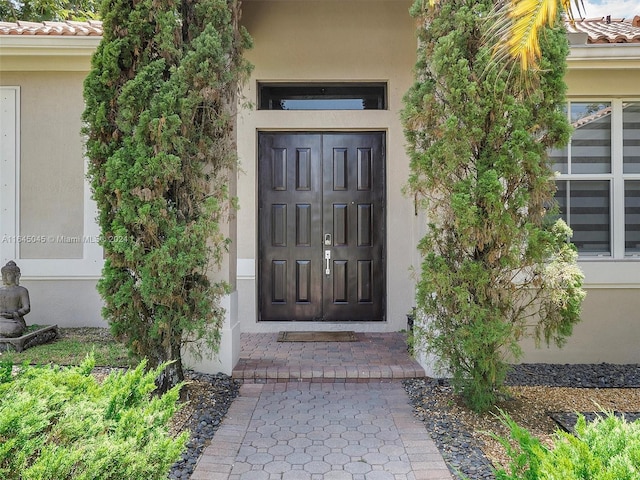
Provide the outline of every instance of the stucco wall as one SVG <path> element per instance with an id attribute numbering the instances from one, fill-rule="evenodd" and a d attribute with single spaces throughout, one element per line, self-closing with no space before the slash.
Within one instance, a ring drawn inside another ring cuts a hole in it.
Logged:
<path id="1" fill-rule="evenodd" d="M 402 96 L 412 82 L 411 73 L 415 60 L 415 40 L 413 22 L 408 13 L 409 1 L 284 1 L 268 2 L 247 0 L 243 4 L 243 22 L 254 39 L 255 47 L 246 55 L 256 68 L 244 91 L 247 100 L 256 102 L 256 86 L 258 81 L 388 81 L 388 111 L 281 111 L 245 110 L 240 113 L 238 145 L 242 171 L 239 177 L 240 210 L 238 214 L 238 274 L 239 310 L 242 331 L 276 331 L 280 328 L 295 329 L 341 329 L 395 331 L 406 327 L 406 313 L 414 302 L 409 270 L 412 263 L 414 218 L 412 202 L 400 193 L 408 174 L 408 163 L 404 150 L 404 140 L 399 118 Z M 265 130 L 302 131 L 349 131 L 360 130 L 387 131 L 387 231 L 403 234 L 390 236 L 387 242 L 387 319 L 386 323 L 332 324 L 289 323 L 285 325 L 257 322 L 256 299 L 257 214 L 256 151 L 257 132 Z"/>
<path id="2" fill-rule="evenodd" d="M 21 280 L 21 285 L 25 286 L 29 291 L 31 306 L 31 311 L 25 318 L 28 325 L 34 324 L 45 325 L 56 324 L 61 327 L 107 327 L 107 322 L 101 318 L 102 302 L 96 288 L 96 280 L 65 278 L 49 279 L 28 278 Z"/>
<path id="3" fill-rule="evenodd" d="M 2 75 L 2 85 L 20 85 L 20 130 L 21 134 L 19 172 L 19 208 L 20 236 L 47 237 L 47 242 L 20 243 L 19 258 L 30 259 L 61 259 L 82 258 L 83 254 L 84 170 L 82 144 L 80 133 L 81 124 L 80 115 L 83 109 L 82 88 L 84 74 L 75 72 L 31 72 L 27 75 L 9 72 Z"/>
<path id="4" fill-rule="evenodd" d="M 568 71 L 565 79 L 571 96 L 578 97 L 585 96 L 594 97 L 598 97 L 610 95 L 621 96 L 631 96 L 640 97 L 640 88 L 638 85 L 638 71 L 629 69 L 627 70 L 620 69 L 607 71 L 588 69 Z M 611 80 L 615 77 L 615 81 Z"/>
<path id="5" fill-rule="evenodd" d="M 96 213 L 85 179 L 85 168 L 81 135 L 81 114 L 83 110 L 82 84 L 87 71 L 64 71 L 64 63 L 57 64 L 58 71 L 47 70 L 41 58 L 24 55 L 21 63 L 26 71 L 15 71 L 14 58 L 2 59 L 3 71 L 0 77 L 0 86 L 18 87 L 16 110 L 18 143 L 14 156 L 3 160 L 15 163 L 12 178 L 3 178 L 3 188 L 10 188 L 15 194 L 14 198 L 5 196 L 2 215 L 11 217 L 15 211 L 15 223 L 3 223 L 2 239 L 3 261 L 15 260 L 21 269 L 22 275 L 21 283 L 29 289 L 33 309 L 27 318 L 27 323 L 56 324 L 63 326 L 87 326 L 106 325 L 101 316 L 102 303 L 96 290 L 96 284 L 102 266 L 102 250 L 97 243 L 98 230 L 94 220 Z"/>
<path id="6" fill-rule="evenodd" d="M 574 328 L 573 334 L 563 349 L 543 346 L 537 350 L 531 341 L 522 342 L 525 353 L 522 362 L 569 363 L 640 363 L 640 273 L 640 262 L 636 259 L 624 259 L 591 258 L 582 259 L 579 263 L 585 275 L 586 298 L 583 305 L 581 322 Z M 607 62 L 600 61 L 569 61 L 570 69 L 565 78 L 568 88 L 568 99 L 573 100 L 609 100 L 615 98 L 640 100 L 640 84 L 638 80 L 640 60 L 629 62 L 625 68 L 607 68 Z M 611 45 L 594 47 L 603 55 L 611 51 Z"/>
<path id="7" fill-rule="evenodd" d="M 521 362 L 530 363 L 610 363 L 640 363 L 640 305 L 638 299 L 640 293 L 639 289 L 603 289 L 587 289 L 587 295 L 583 304 L 583 315 L 581 321 L 574 328 L 573 333 L 563 348 L 542 345 L 538 350 L 531 341 L 523 342 L 525 353 Z"/>

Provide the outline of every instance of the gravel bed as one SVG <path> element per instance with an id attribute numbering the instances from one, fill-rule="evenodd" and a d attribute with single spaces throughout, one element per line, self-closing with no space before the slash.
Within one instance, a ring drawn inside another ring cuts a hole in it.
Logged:
<path id="1" fill-rule="evenodd" d="M 188 383 L 183 389 L 187 396 L 187 403 L 182 410 L 184 417 L 177 426 L 178 430 L 190 430 L 190 438 L 187 447 L 180 460 L 173 465 L 168 478 L 172 480 L 183 479 L 189 479 L 202 452 L 219 427 L 233 400 L 238 395 L 240 383 L 225 374 L 204 374 L 191 371 L 187 371 L 184 378 Z"/>
<path id="2" fill-rule="evenodd" d="M 559 365 L 539 364 L 528 364 L 514 365 L 506 380 L 506 385 L 533 386 L 573 387 L 580 388 L 633 388 L 640 387 L 640 365 L 635 364 L 629 365 L 605 364 L 569 364 Z"/>
<path id="3" fill-rule="evenodd" d="M 437 445 L 454 477 L 459 479 L 480 480 L 495 479 L 492 465 L 483 452 L 475 438 L 456 416 L 452 414 L 449 406 L 439 400 L 440 393 L 445 389 L 450 389 L 447 379 L 426 379 L 405 380 L 404 385 L 416 412 Z M 536 386 L 592 388 L 621 388 L 640 387 L 640 365 L 587 364 L 573 365 L 523 364 L 513 366 L 507 378 L 506 384 L 513 386 Z"/>
<path id="4" fill-rule="evenodd" d="M 555 412 L 550 413 L 550 417 L 558 424 L 560 428 L 574 435 L 574 428 L 577 422 L 578 414 L 571 412 Z M 621 412 L 616 411 L 612 412 L 614 416 L 624 418 L 625 421 L 630 422 L 634 422 L 640 418 L 640 413 L 635 412 Z M 602 417 L 602 414 L 595 412 L 581 412 L 587 422 L 593 421 L 598 417 Z"/>

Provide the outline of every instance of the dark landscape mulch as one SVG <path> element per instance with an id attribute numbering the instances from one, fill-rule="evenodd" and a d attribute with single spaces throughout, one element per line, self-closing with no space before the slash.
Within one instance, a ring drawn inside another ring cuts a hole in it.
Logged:
<path id="1" fill-rule="evenodd" d="M 558 425 L 562 430 L 575 435 L 575 428 L 578 418 L 578 414 L 584 416 L 586 421 L 589 422 L 593 421 L 597 418 L 603 416 L 603 413 L 597 412 L 581 412 L 577 413 L 573 412 L 550 412 L 549 415 Z M 640 412 L 622 412 L 614 411 L 611 412 L 614 416 L 624 418 L 625 421 L 630 422 L 634 422 L 640 418 Z"/>
<path id="2" fill-rule="evenodd" d="M 546 423 L 541 430 L 548 430 L 550 434 L 561 425 L 563 429 L 572 430 L 577 419 L 576 410 L 566 406 L 580 396 L 587 398 L 609 389 L 613 395 L 612 405 L 629 405 L 637 411 L 620 411 L 629 422 L 640 417 L 638 405 L 640 394 L 640 364 L 616 365 L 603 363 L 574 365 L 530 364 L 513 366 L 506 383 L 521 395 L 522 389 L 533 388 L 536 394 L 532 397 L 515 398 L 501 403 L 500 408 L 519 417 L 526 428 L 531 426 L 524 422 L 529 417 L 535 422 Z M 475 415 L 466 408 L 453 393 L 452 387 L 446 379 L 413 379 L 405 382 L 405 388 L 417 415 L 431 435 L 455 478 L 473 480 L 495 480 L 494 467 L 484 450 L 491 450 L 483 439 L 498 422 L 493 414 Z M 550 410 L 538 411 L 548 405 L 540 397 L 547 391 L 555 394 L 562 389 L 566 402 L 556 401 Z M 475 419 L 481 427 L 469 428 L 469 418 Z M 588 420 L 594 419 L 598 412 L 583 412 Z M 606 405 L 606 410 L 617 410 Z M 477 428 L 482 428 L 485 432 L 479 432 Z"/>
<path id="3" fill-rule="evenodd" d="M 186 430 L 190 431 L 190 437 L 187 447 L 180 460 L 174 464 L 170 472 L 169 479 L 189 479 L 202 452 L 218 429 L 233 400 L 238 395 L 240 383 L 227 375 L 221 374 L 211 375 L 188 371 L 185 375 L 187 383 L 182 392 L 186 398 L 183 407 L 174 420 L 174 433 Z"/>

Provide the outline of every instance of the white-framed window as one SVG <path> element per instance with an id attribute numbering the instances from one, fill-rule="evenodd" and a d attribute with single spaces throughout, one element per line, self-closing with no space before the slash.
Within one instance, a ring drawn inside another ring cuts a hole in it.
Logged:
<path id="1" fill-rule="evenodd" d="M 574 99 L 567 104 L 568 117 L 574 129 L 569 145 L 565 148 L 552 150 L 550 156 L 557 174 L 557 186 L 556 199 L 559 204 L 562 217 L 574 231 L 572 241 L 577 247 L 581 257 L 617 259 L 640 257 L 640 99 L 612 99 L 584 100 Z"/>

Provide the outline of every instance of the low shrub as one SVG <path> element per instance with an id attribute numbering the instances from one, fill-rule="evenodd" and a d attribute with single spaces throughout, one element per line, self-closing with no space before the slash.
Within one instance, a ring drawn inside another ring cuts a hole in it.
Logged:
<path id="1" fill-rule="evenodd" d="M 630 423 L 610 413 L 603 414 L 588 424 L 583 415 L 579 415 L 574 435 L 558 430 L 555 435 L 552 448 L 547 448 L 528 432 L 503 413 L 502 419 L 510 429 L 512 442 L 503 437 L 496 436 L 506 449 L 511 461 L 507 472 L 504 468 L 496 471 L 496 480 L 637 480 L 640 476 L 640 421 Z"/>
<path id="2" fill-rule="evenodd" d="M 167 478 L 170 467 L 177 460 L 184 448 L 187 438 L 186 432 L 172 439 L 168 434 L 168 422 L 177 409 L 180 385 L 161 396 L 150 395 L 155 388 L 155 379 L 163 367 L 146 372 L 144 361 L 135 369 L 113 372 L 100 383 L 91 373 L 94 366 L 93 358 L 89 358 L 78 367 L 43 366 L 39 367 L 23 365 L 15 375 L 7 374 L 10 369 L 7 365 L 0 367 L 0 479 L 15 480 L 81 480 L 110 479 L 145 480 Z"/>

